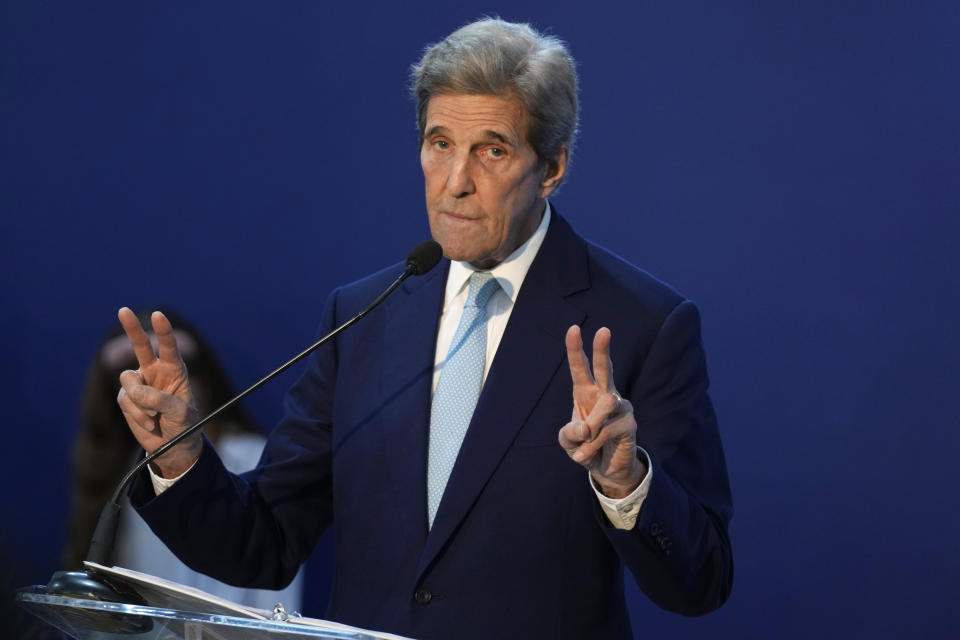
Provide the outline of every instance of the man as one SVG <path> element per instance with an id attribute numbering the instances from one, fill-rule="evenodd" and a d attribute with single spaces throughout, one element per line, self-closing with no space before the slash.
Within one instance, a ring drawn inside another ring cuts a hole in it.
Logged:
<path id="1" fill-rule="evenodd" d="M 311 358 L 307 371 L 286 397 L 286 417 L 272 434 L 258 469 L 238 477 L 226 473 L 209 444 L 196 437 L 158 459 L 152 478 L 140 478 L 130 494 L 143 517 L 186 563 L 230 583 L 273 587 L 288 581 L 328 524 L 335 530 L 335 574 L 328 618 L 419 638 L 630 638 L 620 570 L 625 564 L 643 591 L 660 606 L 692 616 L 710 611 L 724 603 L 732 583 L 732 559 L 727 531 L 732 506 L 715 418 L 706 392 L 707 379 L 696 308 L 662 283 L 579 237 L 546 201 L 564 178 L 576 125 L 576 75 L 563 44 L 525 26 L 484 19 L 460 29 L 428 50 L 413 71 L 430 232 L 449 258 L 427 275 L 406 282 L 392 298 Z M 149 452 L 195 420 L 187 378 L 162 313 L 151 318 L 160 344 L 156 357 L 129 309 L 119 313 L 140 361 L 140 370 L 123 372 L 119 401 L 136 436 Z M 393 267 L 331 293 L 320 328 L 323 334 L 367 305 L 397 274 Z M 592 336 L 592 366 L 581 344 L 581 329 Z"/>

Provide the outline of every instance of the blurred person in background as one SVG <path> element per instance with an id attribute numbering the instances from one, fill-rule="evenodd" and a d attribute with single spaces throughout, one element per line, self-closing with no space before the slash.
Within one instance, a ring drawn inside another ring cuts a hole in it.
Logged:
<path id="1" fill-rule="evenodd" d="M 100 513 L 125 473 L 132 467 L 142 450 L 128 428 L 116 400 L 120 388 L 118 373 L 136 366 L 135 352 L 118 324 L 100 346 L 88 373 L 82 402 L 80 431 L 73 445 L 71 507 L 66 543 L 61 555 L 61 567 L 70 570 L 80 570 Z M 220 597 L 249 606 L 270 609 L 279 601 L 288 610 L 300 610 L 302 598 L 302 570 L 288 587 L 280 591 L 234 587 L 192 570 L 176 558 L 129 505 L 125 497 L 113 560 L 113 564 L 198 588 Z M 219 361 L 199 333 L 182 317 L 174 313 L 176 343 L 190 372 L 196 406 L 205 416 L 235 395 Z M 216 446 L 225 466 L 236 474 L 256 467 L 265 442 L 261 429 L 240 406 L 236 406 L 203 428 L 207 436 Z"/>

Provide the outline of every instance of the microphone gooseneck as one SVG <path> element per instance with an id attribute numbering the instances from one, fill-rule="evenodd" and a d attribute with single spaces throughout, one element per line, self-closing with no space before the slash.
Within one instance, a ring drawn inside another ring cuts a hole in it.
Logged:
<path id="1" fill-rule="evenodd" d="M 100 515 L 87 556 L 87 561 L 107 566 L 113 549 L 119 522 L 120 500 L 123 491 L 136 474 L 152 461 L 165 453 L 241 400 L 336 336 L 368 314 L 397 289 L 402 282 L 412 275 L 422 275 L 430 271 L 442 258 L 442 247 L 431 239 L 415 246 L 407 256 L 405 269 L 396 280 L 367 307 L 295 356 L 247 388 L 202 419 L 174 437 L 145 457 L 124 476 Z M 58 572 L 48 587 L 68 591 L 72 589 L 63 583 L 83 585 L 85 594 L 90 592 L 87 582 L 95 577 L 82 572 Z M 110 599 L 101 595 L 96 599 Z"/>

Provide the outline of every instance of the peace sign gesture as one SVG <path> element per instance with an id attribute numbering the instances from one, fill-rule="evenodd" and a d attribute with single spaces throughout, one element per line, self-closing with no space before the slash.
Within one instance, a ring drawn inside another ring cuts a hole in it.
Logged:
<path id="1" fill-rule="evenodd" d="M 614 498 L 627 497 L 640 483 L 647 471 L 636 452 L 636 424 L 630 402 L 619 395 L 614 386 L 612 361 L 610 355 L 611 332 L 607 328 L 600 328 L 595 335 L 593 343 L 593 367 L 591 372 L 590 363 L 583 349 L 580 328 L 575 325 L 570 327 L 566 335 L 566 347 L 573 387 L 573 408 L 571 421 L 560 430 L 558 438 L 561 445 L 572 459 L 584 466 L 605 495 Z"/>
<path id="2" fill-rule="evenodd" d="M 151 341 L 133 312 L 127 307 L 119 309 L 118 318 L 130 341 L 139 364 L 138 371 L 126 370 L 120 374 L 121 389 L 117 401 L 134 436 L 145 450 L 150 453 L 197 421 L 198 415 L 194 406 L 185 364 L 178 350 L 172 326 L 167 318 L 157 310 L 151 315 L 151 323 L 156 339 L 156 353 Z M 164 477 L 176 477 L 188 469 L 198 457 L 203 440 L 198 434 L 188 438 L 153 462 Z"/>

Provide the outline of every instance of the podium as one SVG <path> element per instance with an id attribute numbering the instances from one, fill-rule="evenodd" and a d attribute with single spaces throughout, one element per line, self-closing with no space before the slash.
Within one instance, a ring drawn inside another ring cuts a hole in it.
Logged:
<path id="1" fill-rule="evenodd" d="M 310 639 L 353 640 L 381 640 L 385 635 L 351 628 L 320 628 L 279 620 L 263 620 L 117 603 L 21 591 L 15 596 L 18 604 L 68 636 L 80 640 L 292 640 Z"/>

